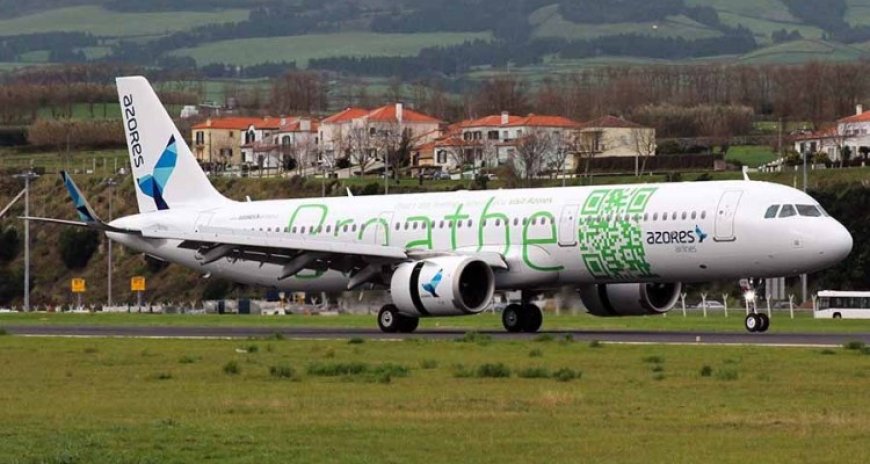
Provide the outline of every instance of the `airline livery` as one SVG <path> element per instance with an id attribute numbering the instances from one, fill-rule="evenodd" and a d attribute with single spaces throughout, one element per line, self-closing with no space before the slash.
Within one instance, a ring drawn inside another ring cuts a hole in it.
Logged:
<path id="1" fill-rule="evenodd" d="M 542 324 L 542 311 L 529 301 L 538 293 L 568 286 L 576 289 L 589 312 L 599 316 L 628 316 L 666 313 L 675 303 L 684 283 L 755 277 L 775 277 L 816 271 L 838 263 L 852 251 L 852 235 L 810 196 L 787 186 L 751 181 L 733 181 L 550 188 L 238 202 L 227 199 L 214 189 L 146 79 L 142 77 L 121 77 L 117 84 L 140 214 L 103 223 L 67 175 L 63 180 L 73 199 L 80 221 L 37 218 L 31 219 L 93 228 L 134 250 L 220 278 L 287 291 L 333 292 L 358 289 L 387 289 L 392 302 L 380 310 L 377 323 L 384 332 L 412 332 L 421 317 L 472 315 L 487 309 L 496 290 L 521 290 L 522 302 L 505 307 L 502 317 L 506 330 L 536 332 Z M 767 331 L 769 318 L 753 310 L 744 321 L 749 331 Z"/>

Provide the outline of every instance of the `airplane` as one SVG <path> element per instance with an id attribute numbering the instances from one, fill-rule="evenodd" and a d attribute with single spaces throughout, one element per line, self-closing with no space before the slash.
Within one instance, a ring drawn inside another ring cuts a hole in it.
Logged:
<path id="1" fill-rule="evenodd" d="M 139 213 L 105 223 L 99 218 L 69 176 L 61 174 L 79 215 L 79 221 L 43 218 L 27 219 L 95 229 L 133 250 L 219 278 L 286 291 L 325 292 L 378 289 L 388 291 L 391 302 L 380 309 L 376 322 L 384 333 L 413 332 L 422 317 L 477 315 L 490 305 L 495 291 L 520 291 L 521 302 L 508 305 L 502 312 L 503 327 L 510 332 L 537 332 L 543 323 L 542 310 L 531 301 L 539 293 L 573 286 L 590 314 L 606 317 L 664 314 L 674 306 L 685 283 L 786 276 L 818 271 L 840 262 L 852 251 L 851 233 L 807 194 L 787 186 L 750 180 L 447 192 L 359 197 L 352 196 L 239 202 L 228 199 L 215 190 L 145 77 L 133 76 L 116 78 Z M 768 330 L 770 319 L 752 307 L 743 324 L 750 333 Z"/>

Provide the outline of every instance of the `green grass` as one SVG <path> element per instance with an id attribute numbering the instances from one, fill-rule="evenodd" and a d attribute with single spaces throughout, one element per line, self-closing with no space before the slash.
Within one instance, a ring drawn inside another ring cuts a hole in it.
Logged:
<path id="1" fill-rule="evenodd" d="M 56 173 L 62 169 L 82 173 L 93 168 L 95 159 L 97 168 L 96 174 L 100 176 L 109 176 L 114 169 L 116 158 L 119 169 L 128 163 L 127 149 L 104 150 L 73 151 L 68 158 L 56 152 L 30 153 L 23 153 L 0 149 L 0 169 L 23 169 L 30 165 L 45 168 L 47 173 Z"/>
<path id="2" fill-rule="evenodd" d="M 37 339 L 5 336 L 0 342 L 4 376 L 0 376 L 0 429 L 3 435 L 0 462 L 288 462 L 426 462 L 430 463 L 579 462 L 637 461 L 671 463 L 676 455 L 688 462 L 868 462 L 870 451 L 862 437 L 870 435 L 870 398 L 865 392 L 870 369 L 866 356 L 844 351 L 836 356 L 823 356 L 813 349 L 741 347 L 656 347 L 656 352 L 668 359 L 667 374 L 651 374 L 648 367 L 637 362 L 650 348 L 618 345 L 600 351 L 581 345 L 559 346 L 531 369 L 525 356 L 531 343 L 503 342 L 482 346 L 430 341 L 413 344 L 371 343 L 358 352 L 340 341 L 276 342 L 273 353 L 238 354 L 230 341 Z M 307 365 L 328 350 L 335 350 L 334 362 L 351 365 L 373 359 L 394 366 L 415 366 L 423 358 L 439 359 L 441 368 L 411 369 L 387 382 L 343 376 L 325 377 L 286 367 Z M 470 366 L 501 365 L 533 377 L 454 377 L 452 367 L 463 363 Z M 184 354 L 202 359 L 194 364 L 180 365 L 175 361 Z M 240 367 L 238 374 L 226 375 L 221 368 L 232 361 Z M 697 373 L 707 364 L 715 374 L 704 378 Z M 100 351 L 86 355 L 83 348 L 97 345 Z"/>
<path id="3" fill-rule="evenodd" d="M 738 161 L 744 165 L 755 167 L 774 161 L 780 157 L 768 146 L 734 146 L 729 148 L 728 152 L 726 156 L 726 161 Z"/>
<path id="4" fill-rule="evenodd" d="M 11 35 L 61 31 L 79 32 L 88 32 L 97 36 L 114 37 L 147 36 L 157 36 L 173 32 L 188 30 L 198 26 L 210 24 L 241 21 L 247 19 L 249 10 L 235 9 L 219 11 L 137 13 L 125 13 L 110 11 L 94 5 L 53 9 L 12 19 L 0 20 L 0 35 Z"/>
<path id="5" fill-rule="evenodd" d="M 870 0 L 846 0 L 847 8 L 844 18 L 846 22 L 853 26 L 861 26 L 870 23 Z"/>
<path id="6" fill-rule="evenodd" d="M 740 57 L 739 62 L 749 64 L 779 64 L 800 63 L 813 60 L 820 61 L 852 61 L 860 59 L 864 53 L 858 48 L 820 40 L 800 40 L 778 44 L 755 50 Z"/>
<path id="7" fill-rule="evenodd" d="M 680 37 L 690 40 L 722 36 L 720 32 L 705 25 L 696 22 L 684 16 L 671 16 L 662 21 L 654 22 L 631 23 L 585 24 L 574 23 L 564 19 L 558 11 L 558 5 L 550 5 L 535 11 L 530 17 L 530 22 L 536 27 L 533 33 L 534 37 L 558 37 L 573 40 L 591 39 L 600 37 L 624 34 L 641 34 L 653 37 Z"/>
<path id="8" fill-rule="evenodd" d="M 59 313 L 0 313 L 0 326 L 35 325 L 93 325 L 142 326 L 271 327 L 276 329 L 296 327 L 353 328 L 376 328 L 375 315 L 343 315 L 336 317 L 302 316 L 264 317 L 259 316 L 101 313 L 81 314 Z M 675 308 L 666 317 L 650 316 L 615 318 L 599 318 L 583 313 L 575 315 L 564 315 L 545 314 L 543 330 L 690 330 L 720 332 L 743 332 L 743 318 L 746 312 L 741 308 L 733 308 L 726 319 L 721 312 L 711 313 L 705 319 L 699 311 L 688 311 L 687 317 L 683 317 L 680 308 Z M 809 312 L 795 312 L 795 319 L 790 319 L 787 311 L 782 312 L 774 311 L 771 332 L 812 332 L 831 333 L 840 332 L 853 333 L 870 331 L 870 320 L 848 319 L 844 320 L 814 319 Z M 445 329 L 466 330 L 465 334 L 457 337 L 457 344 L 486 346 L 494 342 L 490 335 L 478 333 L 484 330 L 503 331 L 499 314 L 486 313 L 467 317 L 421 319 L 420 329 Z M 537 340 L 532 342 L 537 350 L 549 350 L 558 343 L 543 344 Z M 343 342 L 352 347 L 362 345 Z"/>
<path id="9" fill-rule="evenodd" d="M 309 59 L 343 56 L 411 56 L 417 54 L 422 48 L 439 45 L 443 46 L 462 43 L 467 40 L 491 38 L 489 33 L 429 33 L 407 34 L 384 34 L 364 32 L 349 32 L 343 33 L 230 40 L 207 43 L 197 47 L 175 50 L 170 54 L 193 57 L 199 66 L 220 62 L 238 65 L 252 65 L 270 61 L 295 61 L 299 67 L 306 67 Z"/>

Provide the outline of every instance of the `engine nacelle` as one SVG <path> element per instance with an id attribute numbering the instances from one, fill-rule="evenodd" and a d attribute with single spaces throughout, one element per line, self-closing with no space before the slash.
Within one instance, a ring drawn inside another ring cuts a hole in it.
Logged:
<path id="1" fill-rule="evenodd" d="M 447 256 L 400 264 L 391 277 L 391 293 L 393 302 L 401 313 L 414 316 L 440 316 L 474 314 L 483 311 L 490 303 L 493 296 L 495 285 L 493 271 L 485 262 L 466 256 Z"/>
<path id="2" fill-rule="evenodd" d="M 682 287 L 682 283 L 636 283 L 589 285 L 580 289 L 580 296 L 589 313 L 598 316 L 630 316 L 662 314 L 670 310 L 674 305 L 679 297 Z"/>

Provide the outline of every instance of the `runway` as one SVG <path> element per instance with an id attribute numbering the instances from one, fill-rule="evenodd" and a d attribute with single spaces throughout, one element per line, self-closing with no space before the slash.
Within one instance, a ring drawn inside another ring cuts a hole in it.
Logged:
<path id="1" fill-rule="evenodd" d="M 407 338 L 450 340 L 461 338 L 466 330 L 446 330 L 430 329 L 420 330 L 412 334 L 385 334 L 376 329 L 348 328 L 270 327 L 141 326 L 35 325 L 10 325 L 4 327 L 9 334 L 26 336 L 178 338 L 212 338 L 217 339 L 232 338 L 263 338 L 280 334 L 287 339 L 348 339 L 356 337 L 373 340 L 399 340 Z M 786 346 L 839 346 L 851 341 L 861 341 L 870 345 L 870 333 L 783 333 L 771 332 L 763 334 L 681 331 L 619 331 L 573 330 L 545 331 L 535 334 L 515 334 L 492 330 L 480 332 L 490 336 L 495 340 L 532 340 L 544 334 L 551 334 L 555 340 L 569 336 L 576 341 L 598 341 L 607 343 L 753 345 Z"/>

